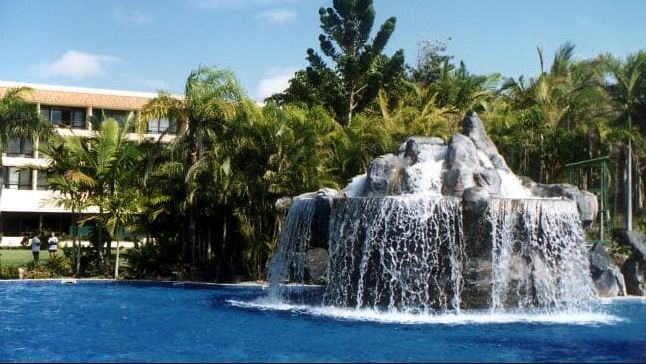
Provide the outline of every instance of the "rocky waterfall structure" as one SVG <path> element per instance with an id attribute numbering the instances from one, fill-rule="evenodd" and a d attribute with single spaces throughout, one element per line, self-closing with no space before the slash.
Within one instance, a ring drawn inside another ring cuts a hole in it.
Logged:
<path id="1" fill-rule="evenodd" d="M 471 308 L 567 308 L 586 304 L 596 297 L 582 228 L 592 225 L 597 213 L 597 196 L 570 185 L 543 185 L 514 175 L 486 133 L 482 122 L 475 113 L 468 113 L 462 122 L 462 131 L 452 136 L 448 143 L 436 137 L 409 137 L 396 152 L 377 157 L 370 165 L 366 174 L 353 178 L 343 191 L 327 189 L 295 197 L 287 214 L 278 250 L 270 262 L 269 277 L 271 290 L 278 293 L 282 282 L 320 279 L 322 263 L 327 259 L 327 281 L 323 304 L 346 307 L 384 309 L 417 312 Z"/>

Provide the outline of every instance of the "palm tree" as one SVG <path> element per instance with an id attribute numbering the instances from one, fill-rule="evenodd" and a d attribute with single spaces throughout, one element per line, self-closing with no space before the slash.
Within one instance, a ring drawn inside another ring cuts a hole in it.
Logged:
<path id="1" fill-rule="evenodd" d="M 95 248 L 105 269 L 109 263 L 110 243 L 107 247 L 107 254 L 103 254 L 104 237 L 102 231 L 106 228 L 111 237 L 118 237 L 118 228 L 132 225 L 135 214 L 139 213 L 138 199 L 132 187 L 137 179 L 133 172 L 135 163 L 139 156 L 137 145 L 126 140 L 126 134 L 131 116 L 122 126 L 115 119 L 107 119 L 99 123 L 95 121 L 95 135 L 87 139 L 75 135 L 67 137 L 56 136 L 42 150 L 52 160 L 47 168 L 49 188 L 59 193 L 54 202 L 72 211 L 76 228 L 73 241 L 75 247 L 78 236 L 78 228 L 81 223 L 92 222 L 96 224 L 98 235 Z M 81 220 L 79 215 L 91 207 L 98 208 L 98 213 Z M 80 254 L 77 248 L 77 275 L 79 272 L 79 264 Z"/>
<path id="2" fill-rule="evenodd" d="M 602 85 L 603 78 L 595 62 L 576 62 L 572 60 L 574 45 L 566 42 L 556 52 L 549 70 L 545 69 L 543 52 L 542 48 L 537 48 L 541 72 L 537 77 L 526 80 L 521 76 L 518 80 L 509 79 L 504 82 L 501 91 L 502 97 L 522 124 L 517 126 L 519 135 L 524 156 L 522 165 L 527 165 L 531 159 L 539 160 L 537 177 L 542 182 L 548 182 L 555 177 L 568 159 L 579 159 L 591 155 L 593 148 L 591 139 L 581 137 L 589 135 L 604 117 L 607 111 L 604 107 L 607 103 Z M 588 141 L 587 156 L 571 146 L 582 144 L 574 142 L 582 138 Z M 529 156 L 536 153 L 535 158 Z"/>
<path id="3" fill-rule="evenodd" d="M 252 112 L 254 106 L 245 96 L 232 71 L 201 67 L 191 73 L 187 79 L 184 98 L 179 99 L 163 93 L 143 107 L 140 120 L 144 121 L 153 118 L 170 118 L 181 124 L 188 124 L 187 132 L 176 140 L 171 147 L 174 151 L 171 159 L 160 165 L 161 169 L 174 173 L 179 172 L 183 179 L 180 208 L 187 214 L 187 237 L 184 241 L 184 251 L 187 251 L 187 240 L 190 246 L 191 265 L 196 264 L 197 234 L 197 221 L 200 214 L 198 201 L 202 200 L 204 190 L 226 184 L 225 180 L 228 174 L 226 169 L 227 161 L 226 150 L 219 144 L 227 141 L 225 135 L 230 134 L 237 121 Z M 198 179 L 204 176 L 201 172 L 207 170 L 216 171 L 215 179 L 211 179 L 210 183 L 217 181 L 217 185 L 205 185 Z M 222 167 L 209 169 L 214 163 Z M 220 196 L 220 201 L 226 201 L 227 196 Z M 223 222 L 223 228 L 226 232 L 226 217 Z"/>
<path id="4" fill-rule="evenodd" d="M 632 163 L 632 146 L 634 131 L 633 132 L 632 118 L 636 111 L 638 103 L 636 96 L 636 87 L 642 78 L 642 67 L 646 62 L 646 51 L 640 51 L 630 55 L 623 62 L 609 54 L 600 56 L 601 62 L 605 65 L 608 72 L 614 79 L 615 83 L 609 87 L 610 92 L 618 106 L 619 119 L 624 119 L 628 131 L 626 159 L 626 194 L 625 198 L 626 202 L 626 214 L 625 231 L 632 231 Z"/>
<path id="5" fill-rule="evenodd" d="M 389 106 L 391 102 L 384 89 L 380 90 L 379 95 L 379 102 L 382 116 L 387 127 L 390 132 L 396 135 L 401 139 L 409 135 L 420 135 L 437 136 L 447 139 L 454 132 L 452 122 L 456 110 L 451 106 L 439 106 L 438 97 L 438 91 L 429 86 L 410 82 L 405 93 L 395 96 L 396 102 L 393 107 Z"/>
<path id="6" fill-rule="evenodd" d="M 38 113 L 35 105 L 27 102 L 24 97 L 32 90 L 25 87 L 7 89 L 0 101 L 0 154 L 4 153 L 10 140 L 14 138 L 37 138 L 47 135 L 51 130 L 51 124 L 43 120 Z M 0 174 L 0 194 L 4 185 L 4 177 Z M 0 159 L 0 168 L 3 162 Z"/>
<path id="7" fill-rule="evenodd" d="M 75 276 L 80 277 L 80 262 L 81 256 L 79 231 L 81 226 L 80 215 L 88 206 L 88 189 L 96 186 L 96 181 L 82 170 L 85 153 L 82 141 L 77 138 L 66 138 L 54 133 L 47 142 L 40 146 L 40 150 L 50 161 L 46 169 L 41 169 L 41 173 L 46 173 L 48 188 L 58 193 L 53 202 L 57 205 L 71 211 L 73 224 L 73 248 L 75 256 Z"/>
<path id="8" fill-rule="evenodd" d="M 456 120 L 460 119 L 467 111 L 471 110 L 479 112 L 483 110 L 487 102 L 495 95 L 494 92 L 498 87 L 500 80 L 500 75 L 495 73 L 487 75 L 475 75 L 468 72 L 465 63 L 461 61 L 459 66 L 452 70 L 447 60 L 441 70 L 439 82 L 429 85 L 437 94 L 438 102 L 438 106 L 443 107 L 453 107 L 456 116 Z"/>
<path id="9" fill-rule="evenodd" d="M 132 120 L 131 114 L 122 125 L 115 119 L 108 119 L 98 124 L 97 133 L 89 141 L 87 166 L 90 173 L 97 183 L 90 191 L 89 198 L 89 203 L 99 208 L 99 214 L 93 216 L 88 220 L 98 222 L 99 241 L 102 246 L 102 233 L 104 226 L 112 238 L 117 238 L 117 259 L 115 263 L 115 279 L 118 274 L 119 233 L 119 229 L 132 226 L 136 215 L 140 212 L 138 195 L 133 187 L 136 183 L 137 177 L 134 173 L 134 167 L 140 156 L 138 146 L 125 138 Z M 109 239 L 106 251 L 106 262 L 109 263 L 112 239 Z"/>

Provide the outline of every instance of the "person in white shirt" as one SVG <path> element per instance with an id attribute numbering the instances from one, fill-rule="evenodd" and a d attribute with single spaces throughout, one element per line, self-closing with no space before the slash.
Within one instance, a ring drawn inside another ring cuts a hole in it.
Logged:
<path id="1" fill-rule="evenodd" d="M 57 248 L 58 244 L 58 238 L 56 237 L 54 232 L 52 230 L 50 238 L 48 240 L 48 249 L 50 257 L 50 259 L 55 259 L 56 257 Z"/>

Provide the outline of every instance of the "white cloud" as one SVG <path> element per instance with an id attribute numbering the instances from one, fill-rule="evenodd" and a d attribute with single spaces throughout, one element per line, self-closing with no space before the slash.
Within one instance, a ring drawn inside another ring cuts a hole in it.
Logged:
<path id="1" fill-rule="evenodd" d="M 202 9 L 211 10 L 229 9 L 236 8 L 234 9 L 246 8 L 252 6 L 277 6 L 301 2 L 304 0 L 192 0 L 192 4 L 197 7 Z"/>
<path id="2" fill-rule="evenodd" d="M 279 8 L 277 9 L 273 9 L 261 12 L 257 14 L 257 17 L 266 21 L 273 24 L 284 24 L 293 21 L 297 18 L 297 13 L 295 10 L 286 8 Z"/>
<path id="3" fill-rule="evenodd" d="M 153 18 L 149 15 L 144 13 L 140 10 L 126 10 L 119 8 L 115 8 L 112 15 L 113 19 L 120 23 L 130 25 L 148 25 L 153 23 Z"/>
<path id="4" fill-rule="evenodd" d="M 237 5 L 240 5 L 241 1 L 231 0 L 193 0 L 192 3 L 197 7 L 202 9 L 211 10 L 234 7 Z"/>
<path id="5" fill-rule="evenodd" d="M 47 77 L 53 77 L 58 76 L 69 77 L 79 79 L 100 76 L 105 74 L 105 64 L 112 63 L 119 63 L 124 61 L 116 57 L 110 56 L 95 55 L 74 50 L 68 50 L 59 58 L 50 63 L 44 63 L 39 65 L 34 68 L 35 73 Z"/>
<path id="6" fill-rule="evenodd" d="M 137 81 L 148 89 L 161 90 L 167 90 L 170 88 L 170 84 L 168 82 L 155 79 L 141 78 Z"/>
<path id="7" fill-rule="evenodd" d="M 255 93 L 257 101 L 262 101 L 266 98 L 276 93 L 282 92 L 288 87 L 290 78 L 293 78 L 295 71 L 296 73 L 297 68 L 280 68 L 272 67 L 266 73 L 266 77 L 260 80 Z"/>

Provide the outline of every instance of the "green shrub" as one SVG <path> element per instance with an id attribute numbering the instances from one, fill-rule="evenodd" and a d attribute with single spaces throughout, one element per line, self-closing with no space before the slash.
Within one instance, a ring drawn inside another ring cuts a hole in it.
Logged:
<path id="1" fill-rule="evenodd" d="M 162 276 L 166 277 L 171 276 L 174 272 L 178 272 L 184 276 L 188 276 L 189 269 L 187 264 L 181 264 L 181 254 L 182 248 L 181 243 L 171 240 L 163 240 L 156 243 L 141 244 L 137 247 L 128 250 L 123 253 L 123 257 L 127 260 L 125 265 L 124 263 L 125 277 L 138 278 Z"/>
<path id="2" fill-rule="evenodd" d="M 104 276 L 104 273 L 101 268 L 103 266 L 99 255 L 95 248 L 91 246 L 86 247 L 80 247 L 80 253 L 81 257 L 80 262 L 80 272 L 79 276 L 86 277 Z M 76 248 L 72 247 L 64 247 L 63 250 L 64 255 L 70 260 L 70 268 L 74 267 L 74 263 L 76 258 Z"/>
<path id="3" fill-rule="evenodd" d="M 4 266 L 0 267 L 0 279 L 17 279 L 19 278 L 18 271 L 18 267 L 14 266 Z"/>
<path id="4" fill-rule="evenodd" d="M 72 262 L 68 257 L 63 255 L 59 255 L 53 260 L 48 261 L 45 267 L 55 276 L 68 276 L 72 275 Z"/>
<path id="5" fill-rule="evenodd" d="M 72 267 L 70 259 L 65 256 L 57 256 L 57 258 L 44 264 L 40 264 L 35 262 L 31 262 L 24 266 L 25 272 L 23 278 L 30 279 L 42 279 L 69 276 L 72 274 Z"/>

